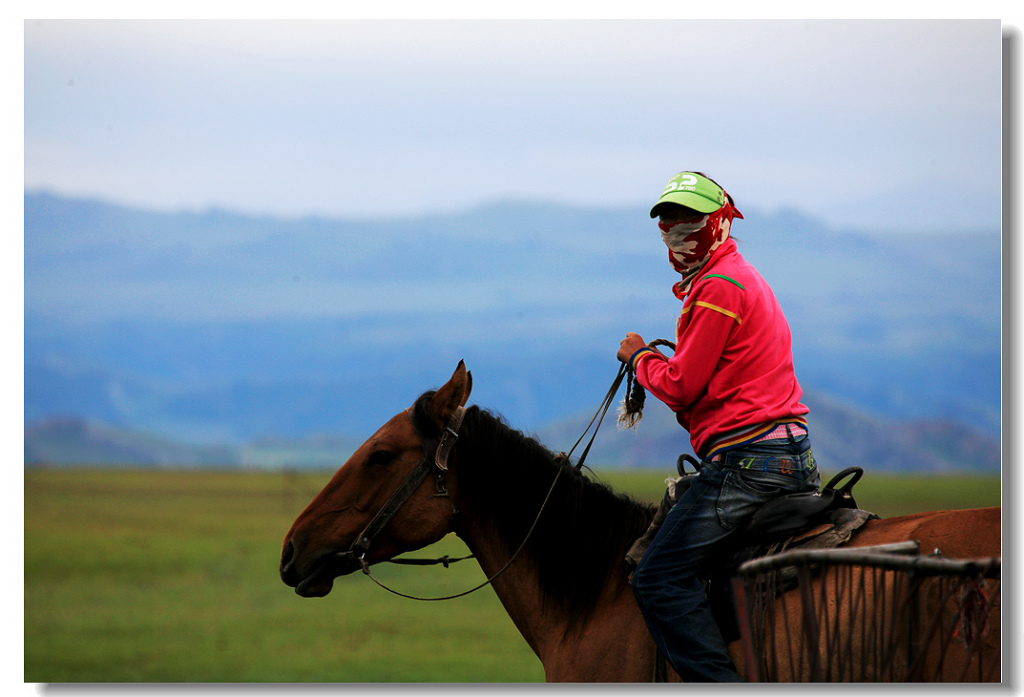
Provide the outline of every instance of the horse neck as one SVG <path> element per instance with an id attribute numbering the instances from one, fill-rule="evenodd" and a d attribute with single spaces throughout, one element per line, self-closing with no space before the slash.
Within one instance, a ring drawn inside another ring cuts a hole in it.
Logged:
<path id="1" fill-rule="evenodd" d="M 524 558 L 508 563 L 513 550 L 500 543 L 498 537 L 485 520 L 468 519 L 463 522 L 459 534 L 477 560 L 486 578 L 492 579 L 491 586 L 511 619 L 536 655 L 542 658 L 547 652 L 551 637 L 564 634 L 568 626 L 568 619 L 560 612 L 544 612 L 545 606 L 550 605 L 544 599 L 537 569 Z"/>
<path id="2" fill-rule="evenodd" d="M 566 637 L 582 634 L 593 619 L 623 610 L 638 615 L 626 578 L 623 558 L 626 548 L 647 528 L 650 510 L 589 481 L 571 468 L 556 464 L 550 453 L 535 441 L 511 430 L 489 415 L 475 412 L 467 413 L 467 428 L 457 447 L 453 498 L 462 518 L 459 533 L 476 556 L 487 578 L 499 574 L 492 583 L 497 595 L 524 637 L 541 658 L 548 644 L 565 644 Z M 504 568 L 522 544 L 523 549 L 509 566 Z"/>
<path id="3" fill-rule="evenodd" d="M 609 574 L 594 609 L 584 618 L 574 617 L 549 596 L 535 562 L 521 555 L 508 564 L 509 559 L 516 550 L 503 543 L 494 529 L 493 521 L 478 517 L 468 517 L 463 520 L 459 534 L 476 557 L 486 577 L 493 578 L 491 584 L 499 600 L 516 627 L 543 665 L 548 682 L 620 681 L 642 682 L 650 679 L 656 652 L 627 581 L 624 568 L 616 568 Z"/>

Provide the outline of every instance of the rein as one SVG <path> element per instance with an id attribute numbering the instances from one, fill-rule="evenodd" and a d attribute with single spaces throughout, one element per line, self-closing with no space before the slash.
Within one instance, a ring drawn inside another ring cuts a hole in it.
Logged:
<path id="1" fill-rule="evenodd" d="M 523 549 L 531 536 L 548 502 L 562 471 L 560 467 L 534 521 L 519 547 L 502 568 L 479 585 L 460 593 L 441 597 L 421 597 L 409 595 L 399 592 L 385 585 L 371 574 L 368 564 L 364 559 L 360 559 L 363 569 L 363 573 L 382 588 L 395 595 L 408 599 L 423 601 L 440 601 L 454 599 L 468 595 L 489 585 L 504 572 L 508 569 Z M 391 560 L 395 563 L 424 564 L 431 564 L 440 562 L 440 560 Z M 473 554 L 468 556 L 448 561 L 457 561 L 472 558 Z M 441 562 L 447 567 L 449 563 Z"/>
<path id="2" fill-rule="evenodd" d="M 572 453 L 596 421 L 593 433 L 575 466 L 577 470 L 581 469 L 594 441 L 605 416 L 613 401 L 623 379 L 627 377 L 627 386 L 619 419 L 620 425 L 624 427 L 634 427 L 641 417 L 646 395 L 644 389 L 635 378 L 634 372 L 627 362 L 621 362 L 615 379 L 588 425 L 568 453 L 560 453 L 557 458 L 567 463 Z M 664 339 L 656 339 L 648 344 L 649 348 L 655 349 L 659 346 L 666 346 L 674 350 L 676 345 L 672 342 Z"/>
<path id="3" fill-rule="evenodd" d="M 438 496 L 448 496 L 444 474 L 448 469 L 447 458 L 459 436 L 458 432 L 465 414 L 465 408 L 460 405 L 449 419 L 439 442 L 424 435 L 425 431 L 417 423 L 413 407 L 405 410 L 423 447 L 424 457 L 417 465 L 346 552 L 336 555 L 342 559 L 355 559 L 361 566 L 363 573 L 379 586 L 391 593 L 404 598 L 423 601 L 437 601 L 454 599 L 467 595 L 488 585 L 510 567 L 530 538 L 553 492 L 562 472 L 559 468 L 536 517 L 519 547 L 502 568 L 484 582 L 462 593 L 440 597 L 421 597 L 404 594 L 387 586 L 373 576 L 365 557 L 373 540 L 387 524 L 432 470 L 436 469 Z M 447 568 L 450 563 L 473 558 L 474 554 L 469 556 L 452 559 L 446 556 L 439 559 L 407 559 L 385 560 L 397 564 L 424 565 L 442 564 Z"/>
<path id="4" fill-rule="evenodd" d="M 620 385 L 624 377 L 629 373 L 632 383 L 632 372 L 626 363 L 621 363 L 616 377 L 597 410 L 578 440 L 567 453 L 560 453 L 556 458 L 567 463 L 572 453 L 579 444 L 596 421 L 597 424 L 588 442 L 575 466 L 577 470 L 582 469 L 583 464 L 606 414 L 612 403 Z"/>
<path id="5" fill-rule="evenodd" d="M 407 408 L 406 412 L 423 447 L 424 455 L 422 459 L 353 543 L 348 550 L 337 555 L 339 559 L 353 559 L 359 563 L 364 574 L 380 587 L 395 595 L 412 600 L 427 601 L 451 600 L 470 594 L 490 584 L 510 567 L 530 539 L 548 503 L 563 470 L 560 466 L 536 516 L 520 545 L 501 569 L 476 587 L 454 595 L 427 598 L 404 594 L 387 586 L 372 575 L 369 564 L 365 558 L 373 541 L 429 474 L 433 472 L 436 478 L 437 496 L 448 497 L 447 485 L 444 474 L 448 470 L 447 459 L 459 437 L 458 433 L 465 415 L 465 407 L 459 406 L 449 419 L 439 441 L 424 435 L 426 431 L 417 423 L 414 407 Z M 640 417 L 645 395 L 639 383 L 634 381 L 633 372 L 626 363 L 622 363 L 612 384 L 586 429 L 567 454 L 563 452 L 555 457 L 556 464 L 568 464 L 570 455 L 597 421 L 590 439 L 575 466 L 577 472 L 581 469 L 605 416 L 613 401 L 623 379 L 628 376 L 627 393 L 624 403 L 624 418 L 634 425 Z M 453 559 L 447 556 L 437 559 L 388 559 L 389 563 L 415 565 L 431 565 L 442 564 L 447 568 L 451 563 L 473 558 L 473 554 Z M 659 339 L 648 345 L 653 348 L 658 345 L 675 346 L 670 342 Z"/>

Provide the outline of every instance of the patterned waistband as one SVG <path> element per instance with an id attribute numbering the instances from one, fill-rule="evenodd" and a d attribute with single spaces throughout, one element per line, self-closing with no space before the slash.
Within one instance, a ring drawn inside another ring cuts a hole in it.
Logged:
<path id="1" fill-rule="evenodd" d="M 714 442 L 704 460 L 716 461 L 719 455 L 727 451 L 750 444 L 778 439 L 787 440 L 790 435 L 797 438 L 808 434 L 806 419 L 795 417 L 790 419 L 776 421 L 738 430 L 721 438 Z"/>

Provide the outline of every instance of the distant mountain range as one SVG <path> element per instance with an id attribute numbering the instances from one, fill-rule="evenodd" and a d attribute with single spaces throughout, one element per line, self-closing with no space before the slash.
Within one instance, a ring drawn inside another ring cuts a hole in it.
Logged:
<path id="1" fill-rule="evenodd" d="M 159 213 L 36 192 L 25 195 L 25 405 L 27 462 L 137 461 L 141 463 L 330 464 L 425 390 L 439 386 L 463 358 L 476 377 L 473 399 L 559 450 L 565 446 L 557 435 L 585 424 L 617 370 L 613 352 L 627 329 L 670 339 L 679 302 L 667 291 L 674 279 L 654 227 L 642 209 L 580 210 L 550 204 L 498 203 L 458 214 L 399 220 L 271 219 L 218 211 Z M 888 468 L 998 470 L 1001 401 L 1000 242 L 998 231 L 939 231 L 896 236 L 832 230 L 792 210 L 768 215 L 746 209 L 734 229 L 742 250 L 774 287 L 792 326 L 798 375 L 807 393 L 819 458 L 881 462 Z M 623 467 L 674 458 L 683 434 L 662 407 L 651 411 L 636 435 L 607 428 L 606 463 Z M 657 411 L 665 411 L 665 433 L 658 425 Z"/>
<path id="2" fill-rule="evenodd" d="M 156 435 L 75 419 L 48 419 L 28 426 L 25 432 L 25 462 L 29 465 L 208 467 L 241 467 L 260 470 L 311 468 L 333 470 L 341 466 L 361 443 L 361 439 L 330 434 L 313 434 L 301 437 L 261 438 L 240 446 L 187 444 Z M 811 395 L 806 400 L 814 410 L 813 439 L 816 459 L 824 472 L 833 473 L 850 466 L 862 466 L 866 471 L 951 473 L 956 472 L 993 473 L 1001 469 L 999 440 L 973 432 L 954 422 L 897 422 L 883 420 L 831 402 L 827 398 Z M 618 429 L 612 412 L 605 418 L 586 462 L 593 467 L 660 469 L 671 475 L 678 455 L 693 452 L 670 411 L 656 404 L 649 406 L 636 431 Z M 569 451 L 588 425 L 590 414 L 553 423 L 534 436 L 553 451 Z M 586 441 L 572 455 L 578 460 Z"/>
<path id="3" fill-rule="evenodd" d="M 833 473 L 851 466 L 861 466 L 867 471 L 912 472 L 998 472 L 1000 465 L 999 441 L 949 421 L 895 421 L 878 417 L 836 402 L 823 394 L 807 393 L 803 401 L 811 408 L 811 433 L 815 458 L 822 470 Z M 615 466 L 666 469 L 670 474 L 680 453 L 693 453 L 672 412 L 649 396 L 643 417 L 634 432 L 618 429 L 610 411 L 586 460 L 597 465 L 611 463 Z M 540 440 L 556 450 L 570 448 L 590 420 L 586 419 L 578 418 L 555 424 L 539 433 Z"/>

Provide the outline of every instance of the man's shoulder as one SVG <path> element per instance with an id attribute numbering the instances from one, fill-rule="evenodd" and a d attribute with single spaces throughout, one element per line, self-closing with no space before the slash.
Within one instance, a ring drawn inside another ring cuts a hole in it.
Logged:
<path id="1" fill-rule="evenodd" d="M 708 266 L 704 278 L 716 277 L 722 279 L 730 279 L 741 284 L 746 282 L 755 284 L 761 281 L 760 273 L 740 252 L 737 248 L 734 241 L 730 240 L 730 244 L 714 262 Z"/>
<path id="2" fill-rule="evenodd" d="M 715 264 L 709 266 L 694 285 L 694 290 L 701 288 L 716 288 L 723 292 L 745 291 L 754 279 L 753 268 L 736 251 L 722 256 Z"/>
<path id="3" fill-rule="evenodd" d="M 691 296 L 714 296 L 720 298 L 738 298 L 746 295 L 763 284 L 763 280 L 758 272 L 750 263 L 746 261 L 738 251 L 734 249 L 727 251 L 698 278 L 691 291 Z"/>

